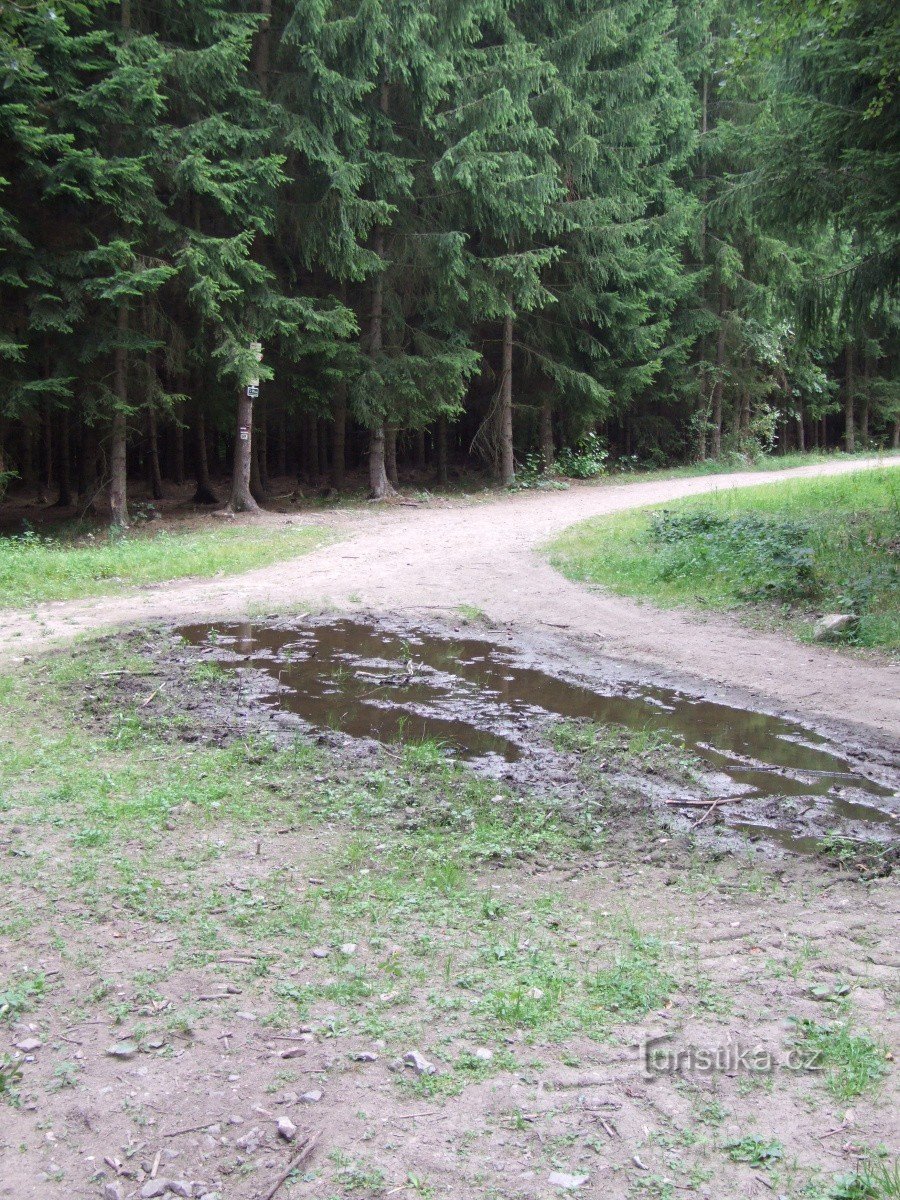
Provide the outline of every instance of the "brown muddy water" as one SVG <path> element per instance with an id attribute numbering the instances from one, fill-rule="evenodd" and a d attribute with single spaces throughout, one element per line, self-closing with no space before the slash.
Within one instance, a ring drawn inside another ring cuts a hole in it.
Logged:
<path id="1" fill-rule="evenodd" d="M 869 777 L 818 734 L 793 721 L 692 696 L 674 689 L 638 682 L 594 684 L 566 679 L 526 664 L 517 652 L 487 640 L 439 635 L 414 628 L 399 631 L 376 622 L 334 618 L 294 624 L 255 622 L 186 625 L 175 632 L 221 667 L 252 672 L 263 704 L 315 728 L 383 742 L 438 741 L 448 754 L 495 773 L 532 754 L 554 720 L 587 720 L 636 732 L 672 734 L 702 761 L 718 797 L 745 797 L 753 811 L 722 810 L 731 826 L 803 849 L 806 839 L 798 828 L 793 835 L 770 804 L 763 811 L 774 820 L 760 820 L 761 802 L 780 801 L 796 814 L 806 797 L 822 818 L 821 827 L 840 824 L 889 840 L 897 829 L 897 796 L 891 788 Z"/>

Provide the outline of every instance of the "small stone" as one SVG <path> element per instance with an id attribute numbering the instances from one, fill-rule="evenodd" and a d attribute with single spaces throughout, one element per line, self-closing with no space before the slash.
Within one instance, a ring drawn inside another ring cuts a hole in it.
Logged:
<path id="1" fill-rule="evenodd" d="M 234 1015 L 240 1019 L 253 1022 L 257 1020 L 257 1015 L 254 1013 L 246 1011 L 239 1011 Z"/>
<path id="2" fill-rule="evenodd" d="M 404 1064 L 413 1067 L 417 1074 L 422 1075 L 432 1075 L 437 1074 L 437 1069 L 435 1065 L 428 1060 L 418 1050 L 412 1050 L 404 1055 L 403 1060 Z"/>
<path id="3" fill-rule="evenodd" d="M 228 1122 L 232 1125 L 238 1125 L 243 1124 L 245 1119 L 241 1115 L 237 1114 L 231 1114 L 228 1118 Z"/>
<path id="4" fill-rule="evenodd" d="M 814 626 L 813 635 L 814 641 L 823 642 L 833 640 L 839 640 L 845 635 L 853 631 L 858 624 L 858 618 L 850 614 L 826 614 Z"/>
<path id="5" fill-rule="evenodd" d="M 14 1043 L 15 1048 L 25 1053 L 31 1053 L 42 1047 L 41 1039 L 34 1037 L 28 1037 Z"/>
<path id="6" fill-rule="evenodd" d="M 529 989 L 526 994 L 530 998 L 537 1000 L 539 1000 L 543 998 L 545 994 L 543 990 L 535 986 Z"/>
<path id="7" fill-rule="evenodd" d="M 328 956 L 329 950 L 324 947 L 318 947 L 311 950 L 312 957 L 319 959 L 323 959 Z"/>
<path id="8" fill-rule="evenodd" d="M 320 1102 L 323 1096 L 323 1092 L 320 1090 L 311 1090 L 301 1094 L 299 1098 L 299 1103 L 316 1103 Z"/>
<path id="9" fill-rule="evenodd" d="M 106 1049 L 106 1055 L 122 1059 L 129 1059 L 135 1056 L 138 1052 L 138 1046 L 134 1041 L 126 1040 L 114 1044 Z"/>
<path id="10" fill-rule="evenodd" d="M 125 1193 L 123 1187 L 119 1183 L 107 1182 L 104 1188 L 104 1200 L 124 1200 Z"/>
<path id="11" fill-rule="evenodd" d="M 581 1187 L 588 1181 L 589 1177 L 587 1173 L 577 1175 L 564 1172 L 552 1172 L 548 1178 L 548 1183 L 552 1186 L 566 1190 L 574 1190 Z"/>
<path id="12" fill-rule="evenodd" d="M 344 943 L 341 947 L 341 953 L 347 956 L 352 956 L 356 951 L 357 947 L 355 943 Z"/>
<path id="13" fill-rule="evenodd" d="M 152 1198 L 164 1196 L 170 1189 L 170 1181 L 165 1178 L 158 1178 L 147 1181 L 141 1189 L 140 1194 L 143 1200 L 152 1200 Z"/>
<path id="14" fill-rule="evenodd" d="M 297 1127 L 288 1117 L 282 1116 L 277 1120 L 277 1130 L 279 1135 L 285 1140 L 289 1142 L 293 1141 L 297 1133 Z"/>
<path id="15" fill-rule="evenodd" d="M 377 1061 L 378 1055 L 373 1052 L 364 1051 L 362 1052 L 354 1053 L 352 1056 L 353 1060 L 362 1063 L 371 1063 Z"/>
<path id="16" fill-rule="evenodd" d="M 174 1195 L 185 1198 L 188 1200 L 193 1196 L 192 1187 L 189 1181 L 183 1180 L 169 1180 L 169 1191 Z"/>
<path id="17" fill-rule="evenodd" d="M 163 1037 L 156 1035 L 144 1040 L 142 1047 L 148 1050 L 157 1050 L 163 1048 L 166 1043 Z"/>
<path id="18" fill-rule="evenodd" d="M 474 1052 L 474 1057 L 481 1061 L 487 1062 L 493 1059 L 493 1051 L 486 1048 L 477 1048 Z"/>

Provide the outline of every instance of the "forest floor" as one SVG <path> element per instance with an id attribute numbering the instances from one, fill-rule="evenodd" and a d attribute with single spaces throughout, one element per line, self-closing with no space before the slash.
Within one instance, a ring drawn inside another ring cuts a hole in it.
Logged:
<path id="1" fill-rule="evenodd" d="M 3 612 L 0 669 L 0 1195 L 20 1200 L 126 1200 L 175 1195 L 235 1200 L 471 1200 L 544 1200 L 568 1194 L 598 1200 L 747 1200 L 894 1200 L 897 1194 L 897 891 L 891 875 L 899 669 L 873 654 L 807 646 L 719 615 L 702 618 L 587 591 L 556 574 L 543 557 L 547 541 L 575 520 L 704 491 L 767 482 L 769 474 L 737 475 L 575 486 L 566 491 L 242 519 L 262 530 L 311 523 L 336 542 L 298 558 L 227 578 L 173 582 L 104 597 Z M 415 688 L 457 689 L 462 736 L 486 739 L 471 765 L 448 757 L 444 741 L 391 714 L 393 695 L 425 703 Z M 351 726 L 361 700 L 389 732 L 378 743 Z M 346 654 L 339 617 L 373 640 L 357 662 Z M 326 699 L 312 727 L 281 703 L 292 687 L 301 706 Z M 857 461 L 804 468 L 797 477 L 858 469 Z M 805 731 L 758 714 L 787 710 L 805 720 Z M 690 737 L 664 733 L 680 714 L 698 726 Z"/>
<path id="2" fill-rule="evenodd" d="M 171 1195 L 223 1200 L 549 1200 L 569 1194 L 594 1200 L 753 1200 L 892 1200 L 896 1195 L 897 896 L 895 882 L 851 841 L 835 857 L 788 853 L 767 837 L 737 841 L 711 805 L 725 779 L 682 741 L 616 725 L 540 720 L 528 706 L 520 711 L 521 755 L 496 770 L 449 761 L 440 743 L 399 735 L 382 745 L 339 732 L 304 730 L 262 692 L 243 624 L 235 638 L 156 626 L 41 655 L 0 678 L 5 747 L 0 762 L 0 1195 L 16 1200 L 123 1200 Z M 896 785 L 896 771 L 856 746 L 846 768 Z M 424 671 L 427 646 L 414 638 L 400 648 L 409 674 Z M 796 801 L 770 800 L 768 811 L 803 819 Z M 450 641 L 448 654 L 473 660 L 473 644 Z M 279 669 L 289 670 L 304 646 L 288 644 Z M 355 675 L 340 660 L 342 705 Z M 499 657 L 500 678 L 530 678 Z M 385 697 L 398 682 L 383 670 L 378 678 Z M 484 636 L 482 624 L 469 618 L 465 638 Z"/>
<path id="3" fill-rule="evenodd" d="M 798 715 L 861 724 L 891 739 L 900 734 L 900 668 L 859 652 L 799 644 L 788 635 L 772 630 L 747 630 L 731 615 L 669 611 L 565 581 L 546 561 L 543 550 L 549 540 L 574 523 L 593 517 L 704 493 L 788 479 L 837 475 L 869 466 L 900 466 L 900 458 L 837 460 L 795 470 L 577 484 L 564 491 L 539 491 L 336 509 L 313 514 L 266 513 L 238 518 L 239 525 L 266 530 L 313 526 L 329 544 L 300 557 L 236 575 L 165 582 L 104 597 L 40 604 L 0 611 L 0 660 L 10 661 L 90 631 L 157 620 L 242 618 L 267 613 L 366 610 L 407 614 L 477 612 L 502 630 L 542 642 L 547 652 L 575 662 L 604 656 L 624 660 L 645 671 L 663 671 L 668 679 L 702 680 L 712 694 L 786 709 Z"/>

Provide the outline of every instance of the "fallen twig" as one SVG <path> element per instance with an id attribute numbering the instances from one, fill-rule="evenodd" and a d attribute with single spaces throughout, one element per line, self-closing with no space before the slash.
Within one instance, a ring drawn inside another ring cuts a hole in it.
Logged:
<path id="1" fill-rule="evenodd" d="M 147 707 L 165 686 L 165 680 L 141 703 L 141 708 Z"/>
<path id="2" fill-rule="evenodd" d="M 321 1135 L 321 1131 L 317 1131 L 307 1138 L 303 1146 L 294 1156 L 286 1168 L 261 1200 L 271 1200 L 294 1170 L 310 1157 Z"/>

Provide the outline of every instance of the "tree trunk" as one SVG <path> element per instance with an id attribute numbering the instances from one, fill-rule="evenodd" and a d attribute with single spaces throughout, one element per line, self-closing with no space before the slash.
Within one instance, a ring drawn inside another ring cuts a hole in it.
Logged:
<path id="1" fill-rule="evenodd" d="M 741 411 L 741 436 L 744 441 L 749 440 L 750 435 L 751 417 L 751 404 L 749 388 L 745 388 L 742 394 Z"/>
<path id="2" fill-rule="evenodd" d="M 251 478 L 252 444 L 253 398 L 249 395 L 250 387 L 245 385 L 240 391 L 237 403 L 237 426 L 234 445 L 232 480 L 229 508 L 233 512 L 253 512 L 258 510 L 258 505 L 251 492 L 250 484 Z"/>
<path id="3" fill-rule="evenodd" d="M 514 448 L 513 444 L 512 379 L 513 321 L 511 313 L 504 318 L 502 341 L 502 363 L 499 402 L 500 450 L 500 481 L 505 486 L 511 485 L 515 480 Z"/>
<path id="4" fill-rule="evenodd" d="M 437 418 L 436 435 L 437 483 L 443 486 L 447 485 L 449 477 L 448 464 L 448 425 L 446 416 L 442 415 Z"/>
<path id="5" fill-rule="evenodd" d="M 269 489 L 267 465 L 266 459 L 267 453 L 267 437 L 265 408 L 261 399 L 256 404 L 256 425 L 251 443 L 251 468 L 250 487 L 251 493 L 258 503 L 264 503 Z"/>
<path id="6" fill-rule="evenodd" d="M 397 487 L 399 483 L 397 467 L 397 430 L 395 426 L 389 425 L 385 427 L 385 471 L 388 479 L 393 488 Z"/>
<path id="7" fill-rule="evenodd" d="M 96 434 L 93 427 L 85 422 L 82 405 L 79 416 L 77 483 L 80 509 L 83 513 L 96 506 L 99 490 L 98 482 L 97 461 L 98 452 Z"/>
<path id="8" fill-rule="evenodd" d="M 160 500 L 164 495 L 159 457 L 158 440 L 158 424 L 156 410 L 151 404 L 148 409 L 149 464 L 149 470 L 152 496 L 154 500 Z"/>
<path id="9" fill-rule="evenodd" d="M 893 425 L 892 444 L 892 449 L 900 449 L 900 418 L 895 418 Z"/>
<path id="10" fill-rule="evenodd" d="M 387 476 L 385 458 L 386 438 L 384 421 L 380 420 L 371 430 L 369 453 L 369 470 L 370 498 L 380 500 L 395 492 Z M 379 270 L 373 278 L 372 303 L 369 332 L 369 353 L 373 359 L 379 357 L 383 349 L 384 276 Z M 373 247 L 375 253 L 382 261 L 385 256 L 384 229 L 378 226 L 374 232 Z M 387 115 L 389 107 L 389 85 L 385 79 L 380 87 L 379 106 L 383 114 Z"/>
<path id="11" fill-rule="evenodd" d="M 853 453 L 856 447 L 854 406 L 855 402 L 855 354 L 853 344 L 847 343 L 845 353 L 845 448 L 848 453 Z"/>
<path id="12" fill-rule="evenodd" d="M 174 412 L 172 421 L 168 429 L 167 446 L 168 475 L 176 485 L 182 485 L 185 480 L 185 457 L 183 415 L 181 405 Z"/>
<path id="13" fill-rule="evenodd" d="M 722 445 L 722 400 L 723 396 L 726 336 L 724 317 L 727 305 L 727 291 L 724 286 L 719 288 L 719 323 L 717 335 L 716 358 L 716 375 L 712 395 L 712 457 L 717 460 L 721 455 Z"/>
<path id="14" fill-rule="evenodd" d="M 417 470 L 422 472 L 426 471 L 427 467 L 426 434 L 424 429 L 417 429 L 415 435 L 415 458 Z"/>
<path id="15" fill-rule="evenodd" d="M 109 498 L 110 502 L 110 516 L 112 524 L 123 529 L 128 527 L 127 490 L 127 432 L 125 408 L 128 390 L 127 381 L 128 360 L 127 349 L 123 343 L 114 350 L 114 392 L 118 406 L 112 420 L 109 464 L 110 478 Z M 117 330 L 122 343 L 128 330 L 129 316 L 127 306 L 120 303 L 117 321 Z"/>
<path id="16" fill-rule="evenodd" d="M 332 447 L 330 480 L 332 488 L 337 491 L 342 491 L 345 485 L 346 424 L 347 416 L 346 386 L 341 383 L 335 396 L 332 409 Z"/>
<path id="17" fill-rule="evenodd" d="M 555 459 L 555 451 L 553 431 L 553 418 L 552 403 L 549 395 L 542 396 L 540 415 L 540 439 L 542 464 L 545 472 L 552 471 Z"/>
<path id="18" fill-rule="evenodd" d="M 55 507 L 69 507 L 73 502 L 71 483 L 71 458 L 69 413 L 67 409 L 60 410 L 58 429 L 58 482 L 59 492 Z"/>
<path id="19" fill-rule="evenodd" d="M 51 491 L 53 483 L 53 436 L 51 407 L 49 401 L 45 400 L 41 406 L 41 476 L 40 480 L 41 496 L 43 504 L 49 504 Z M 46 373 L 49 378 L 50 369 L 48 360 Z"/>
<path id="20" fill-rule="evenodd" d="M 210 477 L 206 437 L 205 418 L 203 410 L 196 404 L 193 423 L 196 488 L 193 498 L 193 502 L 199 504 L 216 504 L 220 502 L 212 486 Z"/>
<path id="21" fill-rule="evenodd" d="M 805 428 L 802 408 L 796 417 L 797 429 L 798 449 L 801 453 L 805 453 L 806 447 Z"/>
<path id="22" fill-rule="evenodd" d="M 326 424 L 321 418 L 316 418 L 317 430 L 318 460 L 318 472 L 320 481 L 328 479 L 330 474 L 329 453 L 329 447 L 327 433 Z"/>
<path id="23" fill-rule="evenodd" d="M 277 413 L 276 434 L 275 465 L 275 474 L 279 477 L 287 476 L 287 423 L 286 404 L 283 396 L 278 405 Z"/>

